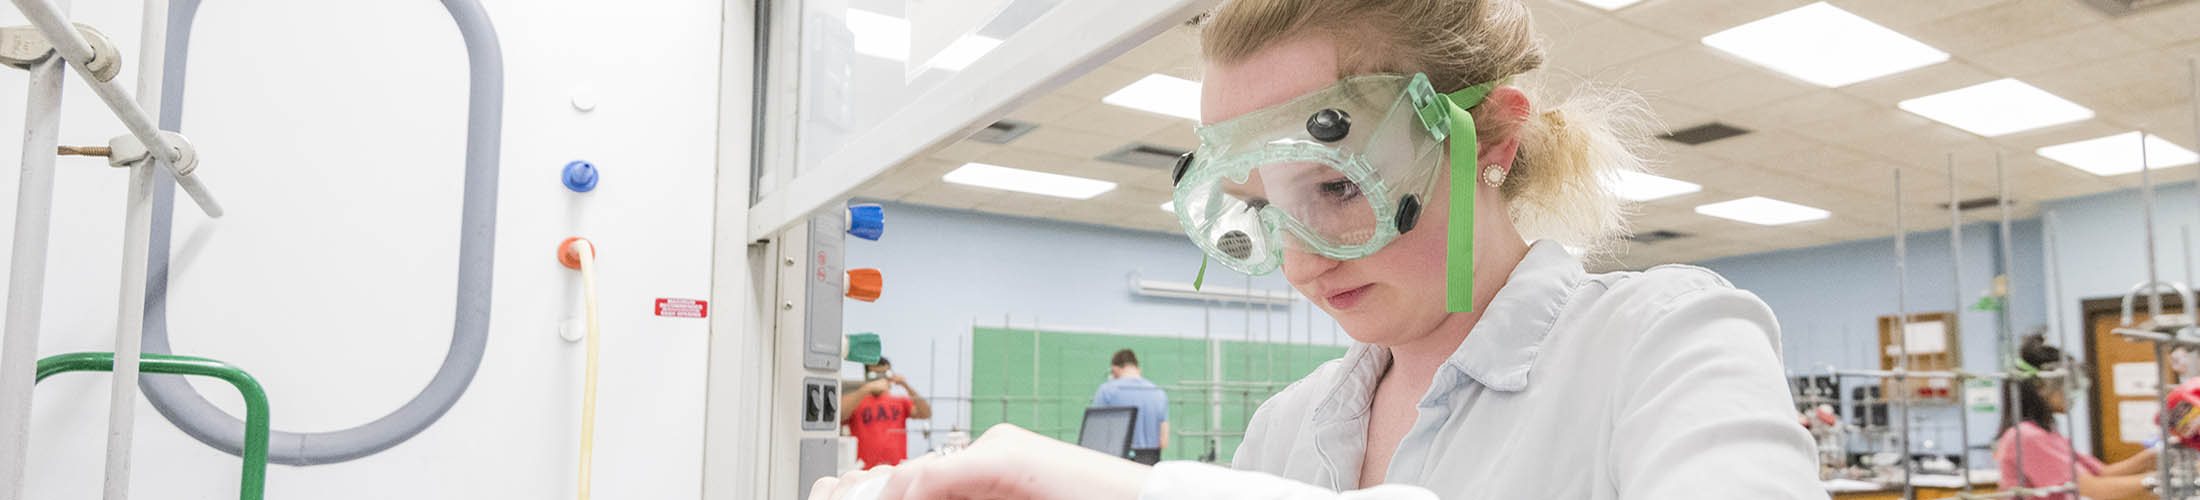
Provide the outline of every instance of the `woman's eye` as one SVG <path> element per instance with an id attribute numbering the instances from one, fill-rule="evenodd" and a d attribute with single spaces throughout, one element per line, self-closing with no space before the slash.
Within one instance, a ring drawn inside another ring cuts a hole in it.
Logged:
<path id="1" fill-rule="evenodd" d="M 1353 199 L 1360 195 L 1360 190 L 1356 184 L 1348 180 L 1336 180 L 1322 183 L 1318 185 L 1319 193 L 1329 199 L 1341 201 Z"/>

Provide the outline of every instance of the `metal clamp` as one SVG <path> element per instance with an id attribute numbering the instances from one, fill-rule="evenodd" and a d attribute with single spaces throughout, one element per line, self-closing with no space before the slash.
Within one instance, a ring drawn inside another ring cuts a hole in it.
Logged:
<path id="1" fill-rule="evenodd" d="M 122 168 L 133 167 L 154 158 L 149 149 L 133 135 L 123 135 L 110 139 L 107 153 L 108 163 L 113 167 Z M 180 133 L 168 131 L 161 131 L 157 133 L 175 149 L 177 158 L 174 173 L 179 177 L 187 177 L 192 175 L 198 163 L 194 147 L 190 141 Z"/>
<path id="2" fill-rule="evenodd" d="M 0 64 L 27 70 L 31 66 L 43 61 L 54 53 L 54 46 L 34 25 L 0 27 Z M 92 60 L 86 62 L 86 66 L 98 80 L 103 82 L 112 80 L 120 71 L 121 55 L 103 34 L 88 25 L 74 24 L 93 48 Z"/>
<path id="3" fill-rule="evenodd" d="M 2193 325 L 2195 301 L 2195 293 L 2184 284 L 2172 281 L 2151 281 L 2135 284 L 2122 299 L 2120 324 L 2127 327 L 2137 327 L 2164 333 L 2173 333 L 2177 330 Z M 2183 312 L 2177 315 L 2160 314 L 2160 311 L 2150 311 L 2154 316 L 2142 324 L 2135 325 L 2133 317 L 2135 300 L 2141 294 L 2153 295 L 2167 287 L 2179 295 Z"/>

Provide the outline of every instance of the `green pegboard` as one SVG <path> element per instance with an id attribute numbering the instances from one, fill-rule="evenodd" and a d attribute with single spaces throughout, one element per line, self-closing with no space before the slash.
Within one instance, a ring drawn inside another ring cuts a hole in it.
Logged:
<path id="1" fill-rule="evenodd" d="M 1213 451 L 1218 462 L 1228 463 L 1241 439 L 1237 436 L 1217 436 L 1211 444 L 1207 436 L 1185 435 L 1208 432 L 1241 433 L 1252 411 L 1285 384 L 1297 380 L 1322 363 L 1345 353 L 1344 347 L 1216 340 L 1223 380 L 1233 384 L 1211 393 L 1197 382 L 1213 380 L 1209 344 L 1207 339 L 989 328 L 974 328 L 970 422 L 977 431 L 1004 421 L 1065 441 L 1074 441 L 1084 411 L 1100 384 L 1108 379 L 1110 357 L 1119 349 L 1134 349 L 1141 363 L 1142 376 L 1168 391 L 1172 440 L 1162 457 L 1166 460 L 1195 460 Z M 1220 427 L 1212 427 L 1210 396 L 1220 400 Z"/>

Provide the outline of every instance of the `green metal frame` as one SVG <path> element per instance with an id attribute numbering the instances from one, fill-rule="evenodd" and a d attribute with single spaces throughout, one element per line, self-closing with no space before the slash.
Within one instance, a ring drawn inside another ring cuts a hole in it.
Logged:
<path id="1" fill-rule="evenodd" d="M 237 367 L 215 360 L 195 357 L 146 353 L 141 356 L 140 371 L 144 373 L 190 375 L 214 377 L 228 382 L 239 390 L 247 406 L 243 468 L 240 495 L 241 500 L 263 500 L 270 429 L 268 400 L 263 388 L 252 376 Z M 37 363 L 36 380 L 41 381 L 55 374 L 78 371 L 95 371 L 112 372 L 114 354 L 106 352 L 80 352 L 56 355 L 42 359 Z"/>

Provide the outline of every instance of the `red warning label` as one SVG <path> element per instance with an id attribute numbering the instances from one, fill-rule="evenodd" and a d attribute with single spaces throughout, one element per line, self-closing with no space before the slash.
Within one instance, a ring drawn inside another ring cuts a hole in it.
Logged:
<path id="1" fill-rule="evenodd" d="M 708 301 L 691 299 L 669 298 L 658 298 L 655 302 L 655 315 L 663 317 L 698 318 L 707 318 Z"/>

